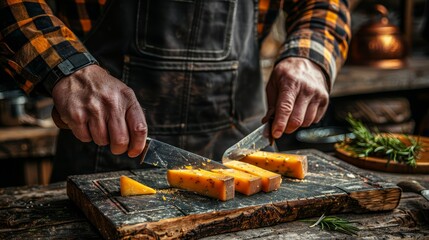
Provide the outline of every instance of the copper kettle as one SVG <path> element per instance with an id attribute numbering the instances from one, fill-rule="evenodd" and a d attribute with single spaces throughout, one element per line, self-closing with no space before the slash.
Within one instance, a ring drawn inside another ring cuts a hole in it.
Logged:
<path id="1" fill-rule="evenodd" d="M 382 5 L 376 3 L 375 8 L 376 12 L 381 16 L 378 20 L 374 16 L 372 20 L 360 27 L 351 40 L 349 61 L 353 64 L 360 65 L 364 65 L 388 69 L 396 69 L 404 67 L 406 65 L 407 47 L 405 40 L 398 27 L 389 23 L 388 12 L 386 8 Z"/>

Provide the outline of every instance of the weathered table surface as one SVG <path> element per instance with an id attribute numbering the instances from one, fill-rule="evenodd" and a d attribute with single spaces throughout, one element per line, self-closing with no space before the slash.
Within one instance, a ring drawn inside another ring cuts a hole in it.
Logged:
<path id="1" fill-rule="evenodd" d="M 102 239 L 100 235 L 83 214 L 66 196 L 65 182 L 45 186 L 17 187 L 0 189 L 0 239 Z M 336 232 L 323 231 L 316 227 L 310 228 L 310 223 L 299 221 L 284 223 L 273 226 L 213 236 L 204 239 L 342 239 L 354 239 L 358 237 L 366 239 L 397 239 L 401 238 L 412 239 L 429 239 L 429 202 L 419 195 L 414 193 L 403 192 L 399 207 L 391 211 L 371 213 L 349 214 L 338 214 L 337 216 L 353 222 L 360 230 L 357 236 L 350 236 Z M 417 180 L 429 189 L 429 174 L 392 174 L 377 172 L 361 171 L 377 176 L 389 182 L 396 183 L 403 180 Z"/>

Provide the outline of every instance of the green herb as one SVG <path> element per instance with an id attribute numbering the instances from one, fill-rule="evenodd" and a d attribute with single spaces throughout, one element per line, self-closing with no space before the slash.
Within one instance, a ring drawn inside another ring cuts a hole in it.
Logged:
<path id="1" fill-rule="evenodd" d="M 351 130 L 354 135 L 354 139 L 345 139 L 341 144 L 347 150 L 354 152 L 358 157 L 379 156 L 377 157 L 387 158 L 387 164 L 392 160 L 399 163 L 403 163 L 416 168 L 416 159 L 421 147 L 421 143 L 418 141 L 405 135 L 403 136 L 410 142 L 409 146 L 396 137 L 389 133 L 385 134 L 381 134 L 376 130 L 372 133 L 362 122 L 353 118 L 350 113 L 346 119 L 351 126 Z"/>
<path id="2" fill-rule="evenodd" d="M 308 222 L 315 222 L 309 227 L 313 227 L 319 225 L 322 230 L 336 231 L 350 235 L 356 235 L 359 230 L 358 228 L 354 226 L 348 221 L 335 216 L 325 216 L 325 214 L 323 214 L 317 221 L 311 220 L 303 220 L 301 221 Z"/>

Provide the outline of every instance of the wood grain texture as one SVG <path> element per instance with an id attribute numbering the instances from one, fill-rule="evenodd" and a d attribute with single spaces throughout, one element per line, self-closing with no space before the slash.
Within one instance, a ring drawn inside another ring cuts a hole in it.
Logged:
<path id="1" fill-rule="evenodd" d="M 429 63 L 429 59 L 416 57 L 407 59 L 408 65 L 402 69 L 390 70 L 369 67 L 355 66 L 347 64 L 342 68 L 340 73 L 335 81 L 330 97 L 340 97 L 364 94 L 389 92 L 390 91 L 400 91 L 418 89 L 425 89 L 429 88 L 429 68 L 427 67 Z"/>
<path id="2" fill-rule="evenodd" d="M 20 127 L 0 128 L 0 159 L 21 158 L 40 157 L 53 156 L 55 153 L 56 141 L 59 129 L 55 127 L 51 128 L 31 127 L 24 127 Z"/>
<path id="3" fill-rule="evenodd" d="M 375 176 L 364 174 L 358 169 L 339 160 L 315 150 L 304 150 L 297 153 L 307 155 L 309 164 L 309 173 L 304 180 L 284 178 L 280 190 L 269 193 L 259 193 L 249 197 L 238 193 L 234 199 L 226 202 L 222 202 L 189 192 L 175 189 L 170 189 L 165 179 L 165 169 L 146 169 L 99 174 L 72 176 L 67 181 L 67 195 L 85 214 L 88 218 L 106 239 L 158 238 L 163 239 L 181 238 L 194 239 L 219 234 L 274 225 L 299 219 L 319 216 L 323 213 L 328 214 L 350 212 L 364 212 L 392 210 L 398 205 L 402 190 L 390 183 L 385 183 Z M 121 197 L 119 193 L 119 176 L 124 174 L 131 176 L 143 183 L 158 190 L 158 194 L 149 196 Z"/>

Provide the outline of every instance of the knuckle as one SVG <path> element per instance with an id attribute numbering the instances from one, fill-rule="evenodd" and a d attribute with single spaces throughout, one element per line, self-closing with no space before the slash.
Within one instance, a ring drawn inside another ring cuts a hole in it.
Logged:
<path id="1" fill-rule="evenodd" d="M 287 72 L 288 68 L 287 64 L 284 64 L 280 63 L 275 66 L 275 71 L 279 73 L 284 73 L 288 72 L 288 70 Z"/>
<path id="2" fill-rule="evenodd" d="M 324 96 L 321 98 L 319 106 L 320 104 L 323 108 L 324 107 L 329 104 L 329 96 L 327 95 L 325 96 Z"/>
<path id="3" fill-rule="evenodd" d="M 74 125 L 77 125 L 86 124 L 87 120 L 87 115 L 80 111 L 76 111 L 72 113 L 71 114 L 68 120 L 74 123 Z"/>
<path id="4" fill-rule="evenodd" d="M 102 114 L 102 110 L 99 103 L 95 101 L 89 101 L 89 103 L 87 105 L 88 111 L 89 111 L 91 115 L 96 116 L 101 116 Z"/>
<path id="5" fill-rule="evenodd" d="M 301 91 L 301 94 L 307 97 L 310 96 L 317 94 L 316 91 L 316 89 L 314 87 L 310 86 L 305 86 L 307 87 L 303 87 Z M 317 98 L 320 98 L 321 97 L 319 94 Z"/>
<path id="6" fill-rule="evenodd" d="M 132 89 L 128 87 L 121 89 L 121 92 L 120 90 L 122 97 L 123 95 L 126 99 L 131 100 L 136 98 L 134 91 Z"/>
<path id="7" fill-rule="evenodd" d="M 281 114 L 290 115 L 292 113 L 293 109 L 293 103 L 290 101 L 285 101 L 283 102 L 279 105 L 278 110 Z"/>

